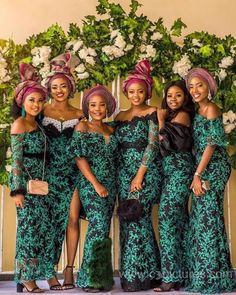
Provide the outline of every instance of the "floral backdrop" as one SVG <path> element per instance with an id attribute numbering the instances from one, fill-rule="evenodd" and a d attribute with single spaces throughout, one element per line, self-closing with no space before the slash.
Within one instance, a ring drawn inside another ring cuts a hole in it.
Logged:
<path id="1" fill-rule="evenodd" d="M 118 75 L 125 76 L 140 59 L 147 58 L 151 61 L 156 93 L 161 96 L 166 82 L 172 79 L 183 78 L 191 67 L 198 66 L 207 68 L 214 74 L 219 86 L 218 94 L 214 99 L 215 103 L 222 109 L 224 125 L 228 140 L 232 166 L 236 168 L 236 39 L 231 35 L 220 38 L 206 32 L 194 32 L 186 36 L 182 36 L 182 29 L 187 26 L 178 18 L 169 30 L 165 27 L 161 18 L 154 22 L 149 20 L 146 16 L 138 14 L 138 10 L 141 5 L 135 0 L 131 0 L 128 14 L 119 4 L 111 3 L 107 0 L 98 0 L 97 11 L 101 18 L 92 15 L 86 16 L 81 27 L 74 23 L 70 24 L 68 32 L 64 31 L 58 24 L 53 25 L 46 31 L 29 37 L 23 45 L 15 44 L 13 40 L 0 40 L 0 184 L 7 184 L 7 173 L 10 168 L 11 159 L 9 130 L 12 119 L 10 112 L 14 89 L 19 81 L 18 68 L 19 62 L 31 63 L 38 69 L 43 81 L 49 72 L 49 60 L 66 51 L 72 51 L 78 58 L 79 62 L 74 71 L 77 90 L 81 91 L 95 84 L 107 84 L 115 79 Z M 176 42 L 177 37 L 181 40 L 181 44 Z"/>

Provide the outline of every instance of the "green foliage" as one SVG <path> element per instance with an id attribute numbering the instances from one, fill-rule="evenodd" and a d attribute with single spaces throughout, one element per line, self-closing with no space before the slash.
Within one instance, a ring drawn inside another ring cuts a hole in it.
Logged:
<path id="1" fill-rule="evenodd" d="M 138 61 L 144 58 L 148 58 L 152 65 L 152 72 L 154 79 L 154 88 L 157 94 L 161 97 L 166 82 L 184 77 L 183 73 L 173 71 L 175 66 L 185 56 L 190 63 L 190 67 L 205 67 L 215 75 L 219 88 L 214 100 L 224 113 L 230 111 L 236 112 L 236 39 L 230 35 L 220 38 L 207 32 L 194 32 L 186 36 L 182 36 L 182 30 L 187 27 L 180 18 L 174 21 L 170 31 L 164 26 L 162 17 L 153 22 L 142 14 L 138 15 L 137 11 L 142 5 L 136 0 L 130 0 L 130 11 L 126 12 L 120 5 L 112 3 L 108 0 L 98 0 L 97 11 L 101 18 L 91 15 L 86 16 L 81 27 L 71 22 L 67 33 L 57 24 L 50 26 L 46 31 L 29 37 L 24 45 L 15 44 L 12 40 L 0 40 L 0 56 L 7 65 L 7 74 L 10 78 L 6 81 L 2 81 L 0 76 L 0 184 L 7 182 L 7 174 L 5 168 L 10 162 L 6 157 L 6 152 L 10 144 L 9 133 L 9 125 L 12 121 L 10 112 L 13 98 L 13 92 L 19 80 L 18 66 L 20 62 L 32 63 L 40 71 L 50 61 L 41 59 L 35 62 L 32 50 L 36 48 L 48 47 L 49 51 L 48 59 L 50 59 L 68 50 L 72 51 L 78 58 L 79 62 L 85 69 L 86 76 L 78 77 L 76 83 L 77 91 L 82 91 L 96 84 L 107 84 L 112 81 L 118 76 L 126 76 Z M 227 136 L 232 149 L 236 144 L 236 127 Z M 236 167 L 236 153 L 234 148 L 231 157 L 233 167 Z M 234 60 L 227 65 L 222 65 L 223 58 L 230 58 Z M 173 37 L 181 37 L 184 43 L 180 45 L 174 41 Z M 96 52 L 90 56 L 91 49 Z M 75 71 L 75 77 L 79 74 Z M 44 79 L 43 73 L 40 73 Z"/>

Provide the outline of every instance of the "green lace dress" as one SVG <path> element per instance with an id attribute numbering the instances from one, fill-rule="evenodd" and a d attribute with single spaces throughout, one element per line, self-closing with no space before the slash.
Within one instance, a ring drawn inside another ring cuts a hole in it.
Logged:
<path id="1" fill-rule="evenodd" d="M 210 190 L 206 191 L 203 197 L 197 197 L 193 194 L 190 218 L 189 239 L 188 243 L 189 247 L 189 267 L 190 275 L 187 290 L 191 292 L 211 293 L 232 292 L 235 283 L 233 270 L 231 266 L 229 248 L 225 229 L 224 218 L 224 210 L 223 206 L 224 200 L 224 190 L 230 175 L 231 169 L 227 154 L 225 149 L 226 143 L 223 126 L 222 119 L 218 118 L 210 120 L 200 115 L 196 115 L 194 121 L 194 144 L 196 155 L 196 160 L 197 164 L 200 162 L 203 151 L 207 145 L 215 145 L 216 148 L 210 161 L 203 173 L 202 180 L 208 180 L 210 185 Z"/>
<path id="2" fill-rule="evenodd" d="M 127 199 L 130 189 L 131 182 L 138 170 L 141 164 L 148 167 L 144 180 L 144 187 L 140 193 L 139 198 L 144 208 L 144 213 L 140 220 L 136 222 L 120 222 L 120 272 L 121 284 L 124 291 L 136 291 L 149 289 L 156 285 L 161 276 L 160 271 L 160 259 L 158 246 L 156 241 L 152 224 L 152 208 L 154 203 L 157 203 L 157 198 L 160 193 L 161 179 L 161 164 L 157 138 L 157 126 L 156 112 L 142 117 L 135 117 L 130 121 L 116 121 L 116 137 L 118 141 L 118 191 L 119 201 L 123 201 Z"/>
<path id="3" fill-rule="evenodd" d="M 164 178 L 163 183 L 159 209 L 158 214 L 160 241 L 161 264 L 162 276 L 162 281 L 166 283 L 175 282 L 183 282 L 187 272 L 186 265 L 186 239 L 188 228 L 189 217 L 188 214 L 188 202 L 191 191 L 190 190 L 192 179 L 194 164 L 193 157 L 191 152 L 193 143 L 192 134 L 192 129 L 179 123 L 171 122 L 166 122 L 164 127 L 159 131 L 162 138 L 160 141 L 160 149 L 163 157 L 162 162 Z"/>
<path id="4" fill-rule="evenodd" d="M 29 195 L 26 191 L 26 186 L 29 179 L 26 168 L 34 180 L 35 178 L 42 179 L 44 148 L 45 140 L 41 131 L 34 131 L 26 133 L 11 135 L 12 161 L 12 170 L 9 179 L 9 184 L 12 198 L 17 194 L 23 194 L 25 197 L 24 208 L 17 208 L 17 228 L 16 245 L 15 268 L 15 281 L 18 282 L 44 279 L 48 279 L 55 276 L 53 261 L 53 245 L 51 237 L 52 227 L 46 200 L 48 196 Z"/>
<path id="5" fill-rule="evenodd" d="M 109 238 L 110 225 L 114 207 L 116 195 L 115 170 L 115 157 L 117 146 L 117 142 L 115 136 L 111 135 L 108 143 L 106 143 L 102 134 L 91 132 L 80 132 L 78 131 L 73 134 L 72 140 L 68 152 L 73 157 L 84 157 L 88 162 L 94 175 L 101 184 L 105 186 L 109 193 L 108 198 L 103 198 L 98 195 L 89 181 L 79 172 L 78 184 L 79 196 L 89 223 L 84 246 L 84 252 L 82 264 L 77 276 L 77 285 L 82 288 L 86 287 L 104 289 L 110 289 L 113 284 L 113 276 L 111 260 L 111 242 Z"/>
<path id="6" fill-rule="evenodd" d="M 48 182 L 50 183 L 50 189 L 47 201 L 51 216 L 51 221 L 53 225 L 53 231 L 51 234 L 54 241 L 54 264 L 57 265 L 61 255 L 63 242 L 65 237 L 66 228 L 67 228 L 70 205 L 73 193 L 76 187 L 78 179 L 78 170 L 74 161 L 66 152 L 66 149 L 71 139 L 75 125 L 80 121 L 77 119 L 68 120 L 63 122 L 45 116 L 42 121 L 45 132 L 48 138 L 49 148 L 49 154 L 50 160 L 47 169 Z"/>

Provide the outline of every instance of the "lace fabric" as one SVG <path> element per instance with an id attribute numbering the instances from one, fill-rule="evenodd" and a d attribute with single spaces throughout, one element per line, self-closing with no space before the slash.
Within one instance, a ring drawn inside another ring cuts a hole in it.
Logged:
<path id="1" fill-rule="evenodd" d="M 149 120 L 148 123 L 149 127 L 148 138 L 148 144 L 146 147 L 142 160 L 142 166 L 148 167 L 150 163 L 154 160 L 156 153 L 157 146 L 158 140 L 158 130 L 157 125 L 153 120 Z"/>
<path id="2" fill-rule="evenodd" d="M 24 189 L 22 174 L 23 176 L 23 146 L 25 133 L 21 133 L 23 134 L 16 134 L 11 136 L 11 140 L 12 158 L 12 167 L 10 179 L 11 196 L 12 196 L 18 193 L 24 193 L 25 191 L 25 187 Z"/>

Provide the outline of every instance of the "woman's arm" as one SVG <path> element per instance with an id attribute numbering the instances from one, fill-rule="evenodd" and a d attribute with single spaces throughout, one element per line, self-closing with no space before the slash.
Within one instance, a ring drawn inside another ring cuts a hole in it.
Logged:
<path id="1" fill-rule="evenodd" d="M 95 190 L 101 198 L 102 197 L 106 197 L 108 196 L 108 192 L 106 188 L 100 183 L 99 182 L 93 173 L 89 164 L 85 157 L 77 158 L 79 157 L 75 158 L 76 163 L 81 172 L 84 176 L 93 186 Z"/>

